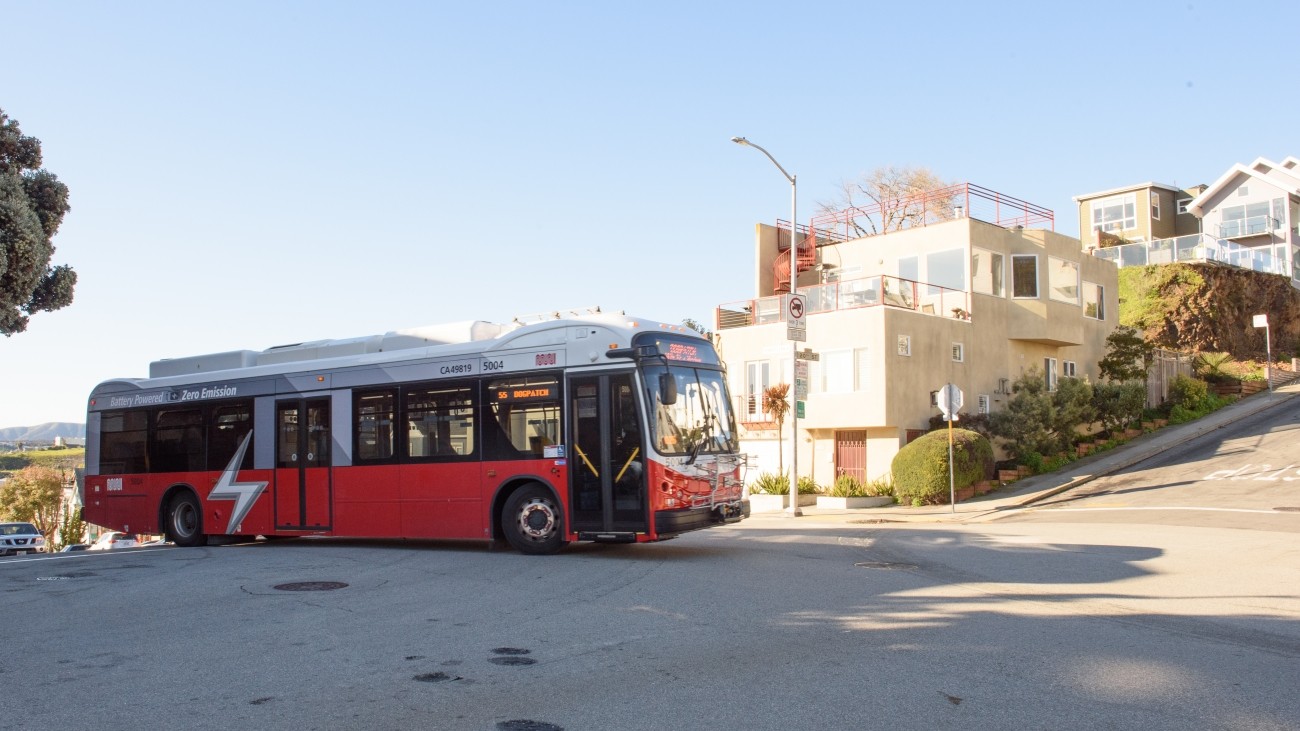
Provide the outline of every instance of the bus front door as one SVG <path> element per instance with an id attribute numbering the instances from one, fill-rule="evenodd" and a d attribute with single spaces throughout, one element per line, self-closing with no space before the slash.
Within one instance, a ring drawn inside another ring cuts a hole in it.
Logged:
<path id="1" fill-rule="evenodd" d="M 632 373 L 574 377 L 569 380 L 569 438 L 573 448 L 567 456 L 570 479 L 570 501 L 573 530 L 577 532 L 630 533 L 647 532 L 649 521 L 644 449 L 641 424 L 638 416 Z"/>
<path id="2" fill-rule="evenodd" d="M 328 530 L 331 526 L 330 422 L 329 399 L 325 398 L 281 400 L 276 405 L 277 436 L 276 443 L 276 512 L 275 523 L 278 530 Z"/>

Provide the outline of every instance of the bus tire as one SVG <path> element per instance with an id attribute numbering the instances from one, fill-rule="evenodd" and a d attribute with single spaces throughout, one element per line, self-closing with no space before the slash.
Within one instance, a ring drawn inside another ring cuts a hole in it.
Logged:
<path id="1" fill-rule="evenodd" d="M 514 492 L 506 502 L 501 518 L 502 532 L 509 543 L 517 550 L 524 554 L 539 555 L 555 553 L 565 544 L 563 513 L 560 505 L 548 490 L 537 484 L 529 484 Z"/>
<path id="2" fill-rule="evenodd" d="M 206 537 L 203 532 L 202 513 L 198 499 L 191 492 L 183 492 L 172 498 L 167 511 L 167 536 L 176 546 L 191 547 L 206 544 Z"/>

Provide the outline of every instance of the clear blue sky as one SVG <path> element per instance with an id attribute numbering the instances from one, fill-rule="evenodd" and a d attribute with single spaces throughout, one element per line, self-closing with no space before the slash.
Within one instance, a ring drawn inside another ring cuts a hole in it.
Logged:
<path id="1" fill-rule="evenodd" d="M 1294 77 L 1300 4 L 1294 2 L 900 3 L 590 3 L 62 2 L 0 0 L 5 37 L 0 73 L 0 107 L 43 143 L 45 166 L 70 186 L 72 209 L 56 239 L 55 262 L 73 265 L 80 279 L 71 307 L 33 317 L 27 332 L 0 341 L 0 427 L 83 420 L 86 395 L 102 379 L 145 376 L 150 360 L 474 319 L 505 321 L 518 314 L 596 304 L 662 321 L 711 320 L 714 306 L 753 296 L 753 224 L 789 217 L 789 185 L 761 154 L 727 141 L 740 134 L 765 147 L 799 179 L 801 221 L 834 196 L 837 183 L 887 164 L 927 166 L 948 180 L 972 182 L 1055 209 L 1059 232 L 1078 234 L 1073 195 L 1152 180 L 1183 185 L 1212 181 L 1234 163 L 1300 154 Z"/>

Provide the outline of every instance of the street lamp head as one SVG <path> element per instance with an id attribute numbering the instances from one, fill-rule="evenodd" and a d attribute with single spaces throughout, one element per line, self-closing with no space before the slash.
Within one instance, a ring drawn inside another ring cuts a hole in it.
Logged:
<path id="1" fill-rule="evenodd" d="M 746 138 L 737 136 L 733 136 L 731 139 L 732 142 L 742 145 L 749 145 L 749 142 Z"/>

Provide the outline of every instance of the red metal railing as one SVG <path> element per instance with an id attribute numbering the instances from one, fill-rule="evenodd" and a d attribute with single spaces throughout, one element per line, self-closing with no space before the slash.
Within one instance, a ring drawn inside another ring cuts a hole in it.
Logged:
<path id="1" fill-rule="evenodd" d="M 812 219 L 810 226 L 821 237 L 822 231 L 833 232 L 843 239 L 859 238 L 963 218 L 973 218 L 1004 227 L 1047 228 L 1054 230 L 1054 212 L 1047 208 L 970 183 L 962 183 L 940 189 L 857 207 L 820 214 Z"/>

